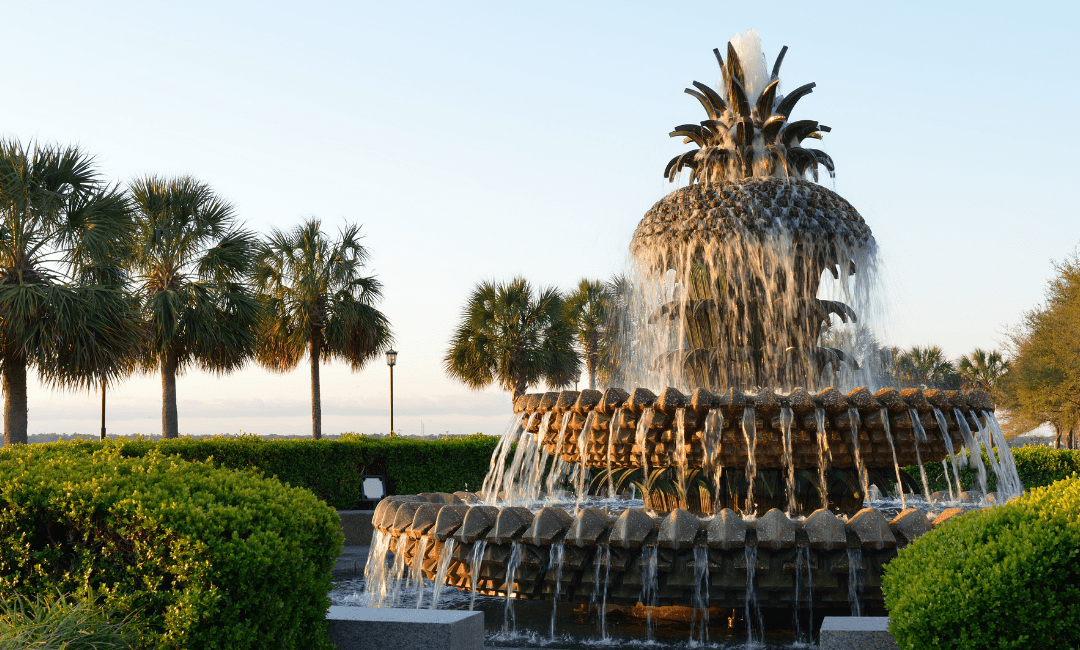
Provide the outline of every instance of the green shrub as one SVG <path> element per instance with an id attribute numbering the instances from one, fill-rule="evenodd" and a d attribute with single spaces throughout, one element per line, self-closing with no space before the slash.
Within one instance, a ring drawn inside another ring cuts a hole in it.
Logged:
<path id="1" fill-rule="evenodd" d="M 967 513 L 918 538 L 887 565 L 881 585 L 891 620 L 889 628 L 901 648 L 1019 648 L 1077 648 L 1080 639 L 1080 479 L 1075 476 L 1035 490 L 1013 502 L 993 508 Z"/>
<path id="2" fill-rule="evenodd" d="M 335 509 L 356 509 L 363 499 L 359 476 L 366 474 L 386 475 L 396 494 L 414 494 L 422 492 L 452 492 L 465 489 L 478 490 L 482 484 L 498 437 L 478 435 L 430 441 L 404 437 L 376 438 L 348 435 L 339 440 L 264 440 L 256 436 L 183 438 L 159 441 L 118 439 L 104 442 L 83 442 L 81 449 L 87 453 L 105 446 L 115 446 L 124 457 L 141 457 L 155 450 L 191 461 L 212 461 L 214 465 L 232 469 L 251 470 L 275 477 L 292 486 L 306 488 Z M 45 446 L 76 443 L 49 443 Z"/>
<path id="3" fill-rule="evenodd" d="M 140 645 L 141 637 L 127 620 L 113 616 L 105 609 L 97 605 L 93 596 L 73 597 L 58 593 L 50 596 L 25 597 L 17 594 L 0 602 L 0 649 L 13 649 L 33 648 L 37 650 L 130 650 Z"/>
<path id="4" fill-rule="evenodd" d="M 123 458 L 115 446 L 92 446 L 85 443 L 56 443 L 48 445 L 12 446 L 0 450 L 0 596 L 6 599 L 17 593 L 30 596 L 94 588 L 111 611 L 128 612 L 147 635 L 146 646 L 174 649 L 326 648 L 325 619 L 333 564 L 343 542 L 336 513 L 308 492 L 246 472 L 216 468 L 210 463 L 192 463 L 151 450 L 139 458 Z"/>
<path id="5" fill-rule="evenodd" d="M 1080 451 L 1072 450 L 1056 450 L 1046 446 L 1034 445 L 1011 449 L 1022 485 L 1026 488 L 1045 486 L 1065 478 L 1076 472 L 1080 472 Z M 929 463 L 925 467 L 931 491 L 948 491 L 941 463 Z M 960 479 L 964 489 L 979 488 L 978 477 L 976 467 L 970 465 L 960 470 Z M 989 460 L 984 449 L 982 457 L 987 473 L 989 491 L 996 491 L 996 477 L 990 468 Z M 919 482 L 919 470 L 917 466 L 903 468 Z M 955 481 L 950 464 L 949 472 L 955 490 Z"/>

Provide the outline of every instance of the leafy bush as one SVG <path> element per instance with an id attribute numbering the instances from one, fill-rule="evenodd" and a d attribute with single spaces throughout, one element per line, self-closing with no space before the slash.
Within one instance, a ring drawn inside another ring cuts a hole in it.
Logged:
<path id="1" fill-rule="evenodd" d="M 104 443 L 78 443 L 86 453 L 104 446 L 113 446 L 125 457 L 142 457 L 155 450 L 191 461 L 212 461 L 214 465 L 226 468 L 257 471 L 276 478 L 292 486 L 306 488 L 335 509 L 356 509 L 363 499 L 359 476 L 366 474 L 384 475 L 389 478 L 394 493 L 451 492 L 467 489 L 478 490 L 482 484 L 498 437 L 478 435 L 430 441 L 403 437 L 381 438 L 347 435 L 339 440 L 264 440 L 256 436 L 184 438 L 158 441 L 138 440 L 111 440 Z"/>
<path id="2" fill-rule="evenodd" d="M 882 584 L 891 631 L 901 648 L 1077 648 L 1080 640 L 1080 478 L 1075 476 L 1035 490 L 1014 502 L 989 509 L 970 512 L 918 538 L 887 565 Z"/>
<path id="3" fill-rule="evenodd" d="M 38 650 L 130 650 L 140 643 L 141 638 L 126 619 L 118 619 L 96 604 L 94 597 L 73 597 L 58 593 L 52 596 L 25 597 L 17 594 L 0 602 L 0 648 L 9 649 L 34 648 Z"/>
<path id="4" fill-rule="evenodd" d="M 151 449 L 141 458 L 124 458 L 116 447 L 75 443 L 7 447 L 0 451 L 0 599 L 18 593 L 30 596 L 93 588 L 111 611 L 129 612 L 146 634 L 146 646 L 175 649 L 326 648 L 325 619 L 333 563 L 343 545 L 337 514 L 309 492 L 245 472 L 216 468 L 211 463 L 192 463 Z"/>
<path id="5" fill-rule="evenodd" d="M 1021 482 L 1027 488 L 1045 486 L 1070 476 L 1074 472 L 1080 472 L 1080 451 L 1072 450 L 1056 450 L 1046 446 L 1034 445 L 1011 449 Z M 948 491 L 943 469 L 940 463 L 928 463 L 925 467 L 931 491 Z M 960 480 L 965 489 L 979 488 L 977 470 L 971 464 L 960 470 Z M 982 453 L 983 463 L 987 470 L 989 491 L 996 491 L 996 477 L 990 468 L 989 458 L 984 449 Z M 919 471 L 917 466 L 904 468 L 912 476 L 918 481 Z M 952 482 L 952 466 L 949 471 Z"/>

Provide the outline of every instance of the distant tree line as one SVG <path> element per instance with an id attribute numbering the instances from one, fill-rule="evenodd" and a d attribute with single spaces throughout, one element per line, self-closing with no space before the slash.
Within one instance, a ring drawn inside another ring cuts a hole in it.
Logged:
<path id="1" fill-rule="evenodd" d="M 162 375 L 162 436 L 174 439 L 178 434 L 176 377 L 193 366 L 215 373 L 230 373 L 253 359 L 270 370 L 284 372 L 295 368 L 306 354 L 311 368 L 312 438 L 321 438 L 320 362 L 338 358 L 357 369 L 391 347 L 391 324 L 377 308 L 382 284 L 364 270 L 369 255 L 356 225 L 347 226 L 335 237 L 325 234 L 318 219 L 310 219 L 287 231 L 274 230 L 264 239 L 244 227 L 229 203 L 193 177 L 141 177 L 124 186 L 103 180 L 90 156 L 75 147 L 36 144 L 26 147 L 14 140 L 0 141 L 0 369 L 4 399 L 4 443 L 27 442 L 27 373 L 34 369 L 43 381 L 56 387 L 105 388 L 138 371 Z"/>

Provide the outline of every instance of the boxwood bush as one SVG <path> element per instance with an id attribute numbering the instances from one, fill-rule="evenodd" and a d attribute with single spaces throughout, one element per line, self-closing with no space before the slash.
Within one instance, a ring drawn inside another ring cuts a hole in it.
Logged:
<path id="1" fill-rule="evenodd" d="M 145 647 L 176 649 L 327 648 L 325 628 L 332 568 L 343 542 L 337 513 L 310 493 L 252 473 L 220 468 L 210 463 L 189 462 L 154 449 L 137 458 L 125 458 L 115 446 L 58 443 L 46 445 L 10 446 L 0 451 L 0 598 L 94 590 L 108 610 L 127 613 L 144 634 Z"/>
<path id="2" fill-rule="evenodd" d="M 1075 476 L 1035 490 L 1011 503 L 989 509 L 970 512 L 918 538 L 887 565 L 881 585 L 891 620 L 889 628 L 901 648 L 1018 648 L 1076 648 L 1080 642 L 1080 480 Z"/>
<path id="3" fill-rule="evenodd" d="M 296 487 L 306 488 L 335 509 L 357 509 L 363 500 L 359 477 L 366 474 L 383 475 L 389 478 L 393 493 L 450 492 L 467 489 L 475 491 L 481 487 L 498 437 L 478 435 L 436 440 L 420 440 L 405 437 L 381 438 L 347 435 L 338 440 L 264 440 L 255 435 L 245 436 L 186 437 L 159 441 L 118 439 L 101 443 L 82 443 L 87 451 L 106 445 L 116 446 L 122 456 L 139 457 L 156 450 L 192 461 L 210 461 L 216 466 L 261 472 Z"/>

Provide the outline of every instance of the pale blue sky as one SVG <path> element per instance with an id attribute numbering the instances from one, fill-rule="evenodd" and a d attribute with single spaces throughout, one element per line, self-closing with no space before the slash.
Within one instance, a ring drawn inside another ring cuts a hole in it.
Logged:
<path id="1" fill-rule="evenodd" d="M 394 324 L 400 354 L 395 373 L 395 422 L 401 432 L 500 432 L 509 417 L 510 398 L 497 389 L 475 393 L 445 378 L 440 360 L 468 289 L 481 279 L 522 276 L 569 289 L 582 276 L 605 278 L 622 268 L 632 230 L 646 210 L 672 188 L 661 177 L 664 164 L 685 146 L 666 135 L 672 126 L 702 119 L 698 103 L 681 92 L 694 79 L 713 84 L 718 76 L 711 50 L 749 28 L 757 29 L 770 62 L 783 44 L 790 47 L 781 75 L 788 89 L 815 80 L 817 88 L 795 111 L 834 127 L 822 144 L 838 164 L 835 188 L 861 211 L 884 252 L 891 319 L 881 327 L 895 345 L 940 343 L 952 356 L 995 344 L 1040 299 L 1053 265 L 1080 245 L 1079 164 L 1073 143 L 1080 86 L 1077 3 L 544 2 L 326 3 L 102 2 L 4 2 L 0 36 L 6 50 L 0 136 L 78 144 L 96 155 L 104 173 L 120 182 L 142 174 L 191 174 L 213 185 L 256 230 L 290 226 L 305 216 L 320 216 L 331 230 L 348 220 L 361 223 L 387 297 L 381 306 Z M 308 433 L 311 429 L 307 367 L 285 376 L 254 367 L 221 379 L 191 372 L 178 381 L 180 432 Z M 387 430 L 388 370 L 381 360 L 356 374 L 338 365 L 323 369 L 324 432 Z M 30 432 L 96 433 L 99 395 L 30 387 Z M 109 432 L 160 432 L 160 379 L 137 376 L 110 392 Z"/>

